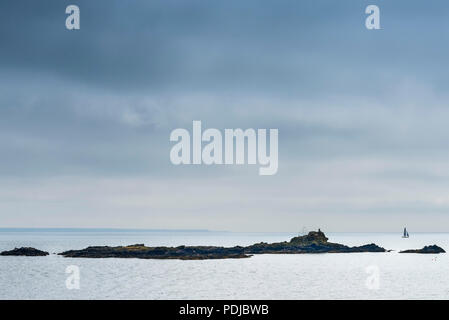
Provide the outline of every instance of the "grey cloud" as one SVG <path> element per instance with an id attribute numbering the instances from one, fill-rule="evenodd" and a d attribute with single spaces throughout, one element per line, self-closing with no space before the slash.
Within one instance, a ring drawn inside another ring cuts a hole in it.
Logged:
<path id="1" fill-rule="evenodd" d="M 116 90 L 137 90 L 149 92 L 173 91 L 252 92 L 291 95 L 306 95 L 361 92 L 372 95 L 388 91 L 388 86 L 407 74 L 424 77 L 438 85 L 443 74 L 438 64 L 445 61 L 447 46 L 443 45 L 444 50 L 438 50 L 447 28 L 443 22 L 429 22 L 429 12 L 434 13 L 436 7 L 425 8 L 417 2 L 385 2 L 380 4 L 385 14 L 382 21 L 385 29 L 376 33 L 370 33 L 363 28 L 364 2 L 347 1 L 336 4 L 328 1 L 316 1 L 312 4 L 289 1 L 272 2 L 268 1 L 222 2 L 186 1 L 77 1 L 82 10 L 82 29 L 75 32 L 68 32 L 63 26 L 65 2 L 49 1 L 43 4 L 33 1 L 7 2 L 1 12 L 1 41 L 7 44 L 0 54 L 0 60 L 4 67 L 50 72 L 65 78 Z M 424 54 L 432 59 L 422 59 Z"/>
<path id="2" fill-rule="evenodd" d="M 240 221 L 239 229 L 267 229 L 272 223 L 286 231 L 300 219 L 310 226 L 327 220 L 330 228 L 344 230 L 344 217 L 350 217 L 352 229 L 374 220 L 376 216 L 398 212 L 397 221 L 406 219 L 407 212 L 443 214 L 446 209 L 446 179 L 444 163 L 448 157 L 447 59 L 448 5 L 445 1 L 380 1 L 382 31 L 369 31 L 364 28 L 364 9 L 368 1 L 159 1 L 75 1 L 81 7 L 81 31 L 65 30 L 65 7 L 73 1 L 43 1 L 7 0 L 0 3 L 0 192 L 1 211 L 21 217 L 8 216 L 7 225 L 21 227 L 35 209 L 44 226 L 57 223 L 61 226 L 100 226 L 110 213 L 117 222 L 126 215 L 152 228 L 151 221 L 157 221 L 157 227 L 232 228 Z M 255 167 L 174 167 L 169 161 L 169 132 L 176 127 L 191 128 L 192 120 L 202 120 L 204 127 L 225 128 L 278 128 L 280 133 L 280 168 L 276 176 L 261 180 Z M 83 212 L 78 219 L 72 215 L 75 211 Z M 39 198 L 28 197 L 38 190 Z M 417 188 L 407 193 L 410 184 Z"/>

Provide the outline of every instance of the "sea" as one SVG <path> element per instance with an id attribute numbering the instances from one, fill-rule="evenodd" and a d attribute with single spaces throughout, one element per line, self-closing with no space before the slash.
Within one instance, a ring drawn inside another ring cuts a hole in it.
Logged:
<path id="1" fill-rule="evenodd" d="M 198 230 L 194 231 L 85 229 L 0 229 L 0 251 L 26 246 L 50 252 L 50 257 L 18 257 L 0 256 L 0 299 L 318 299 L 449 299 L 449 254 L 399 254 L 398 250 L 420 248 L 433 243 L 449 251 L 449 233 L 410 233 L 410 238 L 403 239 L 401 233 L 328 233 L 329 241 L 340 243 L 352 246 L 373 243 L 393 251 L 382 253 L 273 254 L 254 255 L 250 258 L 194 261 L 184 260 L 121 259 L 117 258 L 94 259 L 84 258 L 65 258 L 56 254 L 63 251 L 97 245 L 113 246 L 140 243 L 150 246 L 207 245 L 223 246 L 247 245 L 259 242 L 274 242 L 285 241 L 298 234 L 289 233 L 221 232 Z"/>

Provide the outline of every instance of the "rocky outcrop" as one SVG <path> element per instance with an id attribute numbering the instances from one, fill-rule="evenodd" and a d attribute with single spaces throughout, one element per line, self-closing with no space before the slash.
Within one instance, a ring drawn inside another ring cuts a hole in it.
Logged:
<path id="1" fill-rule="evenodd" d="M 364 246 L 349 247 L 345 245 L 336 243 L 328 242 L 328 239 L 322 231 L 310 231 L 307 235 L 295 237 L 288 242 L 284 242 L 268 244 L 263 242 L 246 247 L 244 252 L 249 254 L 278 253 L 300 254 L 305 253 L 339 253 L 362 252 L 385 252 L 386 250 L 374 244 L 362 245 Z"/>
<path id="2" fill-rule="evenodd" d="M 8 251 L 4 251 L 0 253 L 0 255 L 5 256 L 46 256 L 50 253 L 29 247 L 22 247 L 20 248 L 16 248 L 12 250 Z"/>
<path id="3" fill-rule="evenodd" d="M 237 258 L 245 258 L 251 256 L 244 253 L 244 247 L 233 247 L 229 248 L 208 246 L 190 246 L 168 247 L 147 247 L 142 244 L 136 244 L 136 245 L 112 247 L 104 246 L 89 247 L 81 250 L 70 250 L 59 254 L 65 257 L 90 258 L 130 258 L 153 259 L 176 259 L 193 260 L 214 259 Z"/>
<path id="4" fill-rule="evenodd" d="M 428 245 L 430 246 L 426 246 L 421 249 L 411 249 L 398 252 L 401 253 L 411 253 L 430 254 L 434 254 L 445 253 L 445 250 L 440 247 L 436 245 Z"/>
<path id="5" fill-rule="evenodd" d="M 65 257 L 92 258 L 131 258 L 154 259 L 181 259 L 190 260 L 213 259 L 238 258 L 245 258 L 249 257 L 253 254 L 295 254 L 318 253 L 340 253 L 363 252 L 385 252 L 386 250 L 374 244 L 370 244 L 362 246 L 350 247 L 340 244 L 328 242 L 328 238 L 319 229 L 317 232 L 313 231 L 306 235 L 295 237 L 288 241 L 268 244 L 263 242 L 245 247 L 238 246 L 226 248 L 225 247 L 203 246 L 156 247 L 147 247 L 142 244 L 127 246 L 112 247 L 104 246 L 90 247 L 80 250 L 71 250 L 59 254 Z"/>
<path id="6" fill-rule="evenodd" d="M 314 244 L 318 245 L 327 243 L 328 239 L 323 232 L 319 229 L 318 231 L 312 231 L 307 234 L 308 235 L 293 237 L 290 241 L 290 243 L 294 245 L 305 246 Z"/>

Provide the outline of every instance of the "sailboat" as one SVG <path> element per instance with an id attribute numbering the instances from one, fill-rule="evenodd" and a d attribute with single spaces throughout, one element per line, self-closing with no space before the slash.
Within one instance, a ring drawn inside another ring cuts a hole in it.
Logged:
<path id="1" fill-rule="evenodd" d="M 403 234 L 402 238 L 409 238 L 409 236 L 408 232 L 406 228 L 404 228 Z"/>

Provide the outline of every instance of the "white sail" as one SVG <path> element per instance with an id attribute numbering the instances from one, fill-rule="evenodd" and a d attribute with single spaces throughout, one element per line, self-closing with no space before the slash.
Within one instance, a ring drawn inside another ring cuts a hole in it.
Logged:
<path id="1" fill-rule="evenodd" d="M 409 236 L 408 232 L 406 228 L 404 228 L 403 234 L 403 238 L 408 238 Z"/>

